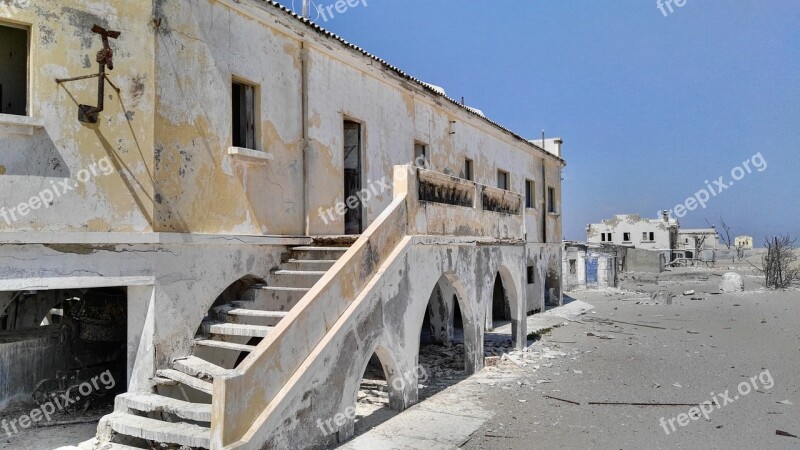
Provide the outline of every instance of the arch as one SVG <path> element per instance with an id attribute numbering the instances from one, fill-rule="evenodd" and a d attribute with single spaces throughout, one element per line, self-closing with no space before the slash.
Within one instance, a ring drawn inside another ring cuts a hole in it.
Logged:
<path id="1" fill-rule="evenodd" d="M 453 307 L 448 309 L 448 327 L 453 328 L 455 306 L 457 306 L 461 314 L 461 321 L 463 326 L 465 353 L 465 367 L 466 373 L 470 374 L 481 368 L 483 360 L 482 342 L 482 335 L 480 335 L 480 323 L 473 304 L 470 300 L 466 286 L 456 273 L 448 271 L 441 274 L 433 285 L 423 291 L 427 293 L 434 293 L 436 289 L 452 293 L 452 303 Z M 419 355 L 420 347 L 419 337 L 425 324 L 425 316 L 429 313 L 430 295 L 424 303 L 411 303 L 417 306 L 415 310 L 409 312 L 408 319 L 413 325 L 412 329 L 418 330 L 416 336 L 414 347 L 408 349 L 415 355 Z M 451 295 L 443 294 L 443 302 L 448 304 L 447 297 Z"/>
<path id="2" fill-rule="evenodd" d="M 387 348 L 376 341 L 357 357 L 353 368 L 356 372 L 351 372 L 352 376 L 348 376 L 344 387 L 340 409 L 347 419 L 347 424 L 340 429 L 339 441 L 342 442 L 350 438 L 357 433 L 361 434 L 381 422 L 368 422 L 363 428 L 356 430 L 357 423 L 364 419 L 380 412 L 381 408 L 357 420 L 359 410 L 358 395 L 370 363 L 374 356 L 379 360 L 387 386 L 389 401 L 389 409 L 395 411 L 403 411 L 408 405 L 406 399 L 406 393 L 412 384 L 416 386 L 415 372 L 408 371 L 404 373 L 400 370 L 397 361 Z"/>

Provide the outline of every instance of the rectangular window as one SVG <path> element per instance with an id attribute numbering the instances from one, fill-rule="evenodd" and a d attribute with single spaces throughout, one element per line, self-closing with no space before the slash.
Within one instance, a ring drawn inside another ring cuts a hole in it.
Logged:
<path id="1" fill-rule="evenodd" d="M 626 242 L 630 242 L 631 240 L 631 235 L 629 232 L 625 232 L 624 234 L 623 232 L 623 241 Z"/>
<path id="2" fill-rule="evenodd" d="M 414 164 L 419 167 L 429 167 L 428 161 L 427 148 L 425 144 L 419 142 L 415 142 L 414 147 Z"/>
<path id="3" fill-rule="evenodd" d="M 654 232 L 650 232 L 649 235 L 649 240 L 651 241 L 655 241 Z"/>
<path id="4" fill-rule="evenodd" d="M 497 187 L 504 190 L 508 190 L 509 186 L 509 173 L 502 170 L 498 170 L 497 173 Z"/>
<path id="5" fill-rule="evenodd" d="M 526 180 L 526 190 L 525 194 L 526 208 L 535 208 L 535 182 L 531 180 Z"/>
<path id="6" fill-rule="evenodd" d="M 548 191 L 548 212 L 551 213 L 557 213 L 556 208 L 555 189 L 551 187 L 549 187 L 547 193 Z"/>
<path id="7" fill-rule="evenodd" d="M 0 57 L 3 61 L 0 65 L 0 113 L 24 116 L 28 114 L 28 106 L 27 102 L 28 90 L 28 30 L 12 26 L 0 25 Z"/>
<path id="8" fill-rule="evenodd" d="M 576 260 L 574 259 L 570 259 L 569 262 L 569 268 L 570 274 L 576 274 Z"/>
<path id="9" fill-rule="evenodd" d="M 463 178 L 467 180 L 474 181 L 473 162 L 474 161 L 466 157 L 464 167 L 464 176 Z"/>
<path id="10" fill-rule="evenodd" d="M 527 283 L 530 284 L 534 284 L 535 282 L 535 272 L 534 274 L 535 267 L 533 266 L 528 266 L 527 269 Z"/>
<path id="11" fill-rule="evenodd" d="M 647 241 L 648 239 L 648 234 L 647 232 L 643 232 L 642 235 L 642 241 Z"/>
<path id="12" fill-rule="evenodd" d="M 232 84 L 232 146 L 237 147 L 256 150 L 256 126 L 257 122 L 256 113 L 256 87 L 254 86 L 234 81 Z"/>

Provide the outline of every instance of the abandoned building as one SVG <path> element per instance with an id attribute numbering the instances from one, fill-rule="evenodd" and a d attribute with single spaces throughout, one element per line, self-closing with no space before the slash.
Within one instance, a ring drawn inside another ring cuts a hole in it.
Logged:
<path id="1" fill-rule="evenodd" d="M 647 219 L 635 214 L 621 214 L 597 224 L 587 225 L 587 242 L 594 244 L 613 244 L 613 245 L 634 247 L 638 249 L 650 250 L 662 253 L 668 262 L 673 259 L 672 251 L 678 248 L 678 234 L 679 224 L 677 220 L 670 218 L 667 211 L 663 211 L 660 219 Z"/>
<path id="2" fill-rule="evenodd" d="M 564 278 L 563 287 L 565 291 L 573 291 L 583 289 L 617 287 L 617 280 L 618 269 L 617 256 L 618 250 L 611 246 L 596 244 L 590 244 L 582 242 L 565 241 L 563 254 L 562 271 Z"/>
<path id="3" fill-rule="evenodd" d="M 372 359 L 387 382 L 390 409 L 403 410 L 419 401 L 415 371 L 424 325 L 443 346 L 463 335 L 465 373 L 480 370 L 484 363 L 484 332 L 500 321 L 511 321 L 514 346 L 526 345 L 526 317 L 562 299 L 561 139 L 552 139 L 538 145 L 490 120 L 485 115 L 268 0 L 127 1 L 31 0 L 0 9 L 0 49 L 4 59 L 0 72 L 0 259 L 0 408 L 34 399 L 42 401 L 102 372 L 117 379 L 114 411 L 99 422 L 97 437 L 81 448 L 103 448 L 110 443 L 145 449 L 154 442 L 193 448 L 323 448 L 354 436 L 355 418 L 319 427 L 354 406 L 362 377 Z M 629 233 L 673 229 L 671 224 L 631 225 Z M 654 245 L 670 248 L 660 234 Z"/>
<path id="4" fill-rule="evenodd" d="M 751 250 L 754 248 L 753 243 L 753 236 L 736 236 L 734 243 L 735 248 L 745 250 Z"/>
<path id="5" fill-rule="evenodd" d="M 718 234 L 716 228 L 712 226 L 711 228 L 693 229 L 679 229 L 678 249 L 674 258 L 698 259 L 704 261 L 713 261 L 716 257 L 718 242 Z"/>

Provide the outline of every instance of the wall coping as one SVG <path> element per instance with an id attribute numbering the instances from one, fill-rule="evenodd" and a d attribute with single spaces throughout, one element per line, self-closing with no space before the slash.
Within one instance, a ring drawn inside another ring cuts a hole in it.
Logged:
<path id="1" fill-rule="evenodd" d="M 0 244 L 89 244 L 158 244 L 181 245 L 269 245 L 276 246 L 299 245 L 310 245 L 312 241 L 311 237 L 297 236 L 267 236 L 245 235 L 206 234 L 196 233 L 173 233 L 97 232 L 60 232 L 33 231 L 29 232 L 0 232 Z"/>

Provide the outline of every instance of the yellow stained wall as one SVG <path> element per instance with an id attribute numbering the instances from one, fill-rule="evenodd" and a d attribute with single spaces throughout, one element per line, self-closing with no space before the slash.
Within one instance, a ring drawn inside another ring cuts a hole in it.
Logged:
<path id="1" fill-rule="evenodd" d="M 107 1 L 73 0 L 15 0 L 8 6 L 0 7 L 0 24 L 12 23 L 29 29 L 29 116 L 43 122 L 44 128 L 36 128 L 32 136 L 10 132 L 8 127 L 0 131 L 0 207 L 5 208 L 7 219 L 0 218 L 0 231 L 150 231 L 153 212 L 153 162 L 152 151 L 154 66 L 153 57 L 152 5 L 150 1 L 111 0 Z M 95 105 L 97 101 L 97 79 L 84 80 L 58 85 L 54 79 L 80 76 L 98 72 L 95 53 L 102 48 L 100 37 L 90 31 L 94 24 L 122 32 L 120 39 L 112 40 L 115 67 L 108 77 L 122 90 L 119 94 L 106 85 L 105 107 L 98 124 L 81 124 L 77 118 L 78 103 Z M 49 189 L 55 198 L 45 206 L 30 200 Z M 98 162 L 107 159 L 113 166 L 113 173 L 99 170 Z M 19 204 L 38 204 L 38 208 L 19 214 Z M 73 190 L 56 187 L 66 181 Z M 85 170 L 90 170 L 94 162 L 95 172 L 87 177 Z M 17 212 L 12 216 L 7 212 L 12 209 Z"/>

